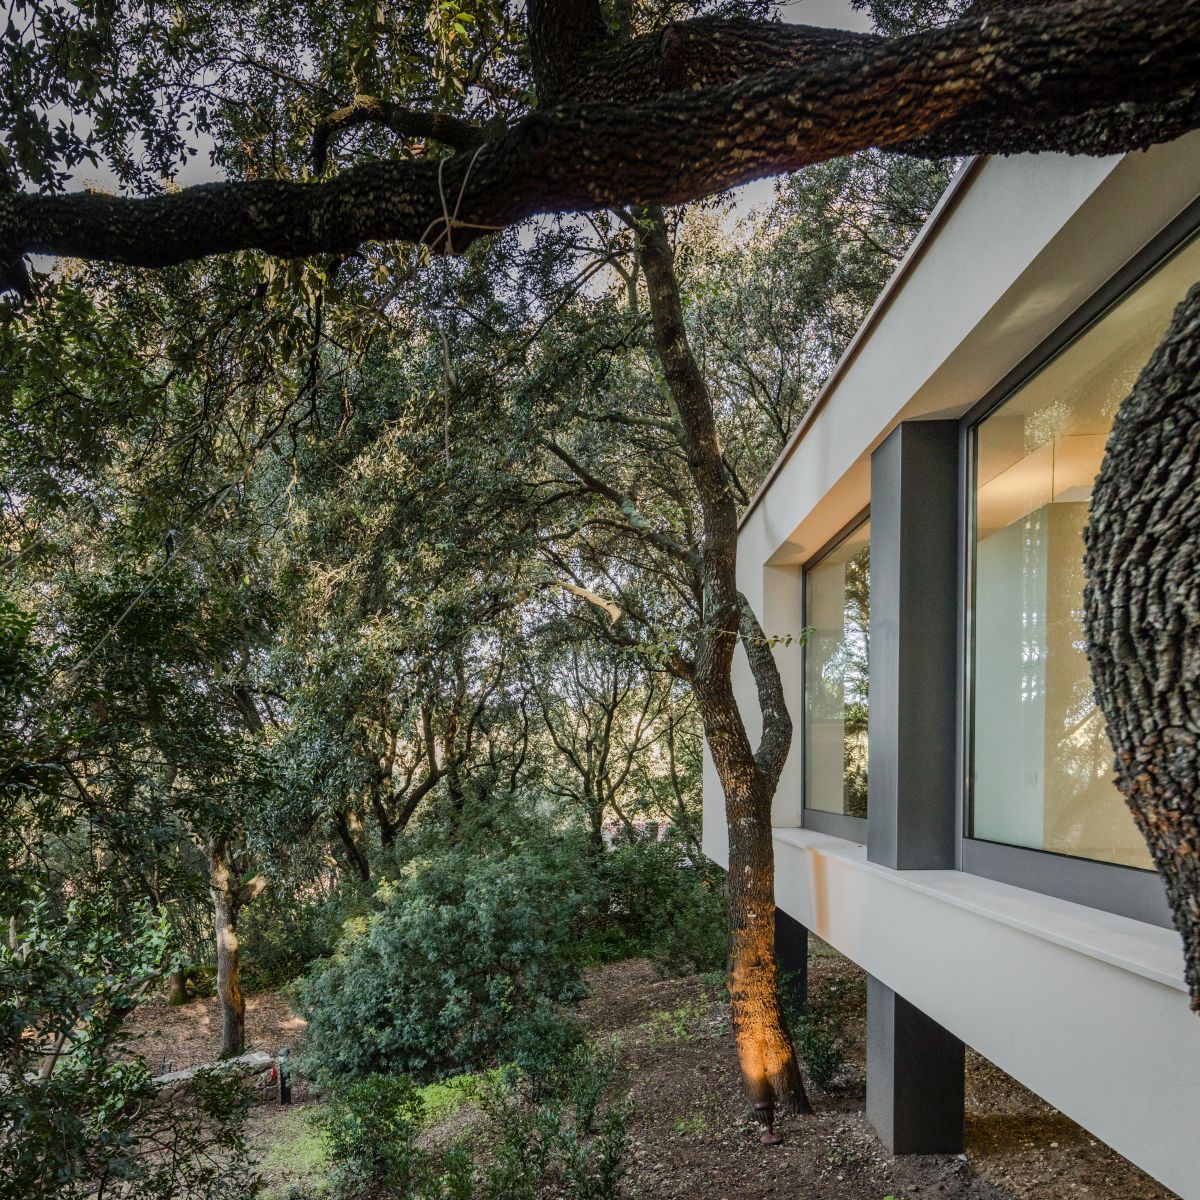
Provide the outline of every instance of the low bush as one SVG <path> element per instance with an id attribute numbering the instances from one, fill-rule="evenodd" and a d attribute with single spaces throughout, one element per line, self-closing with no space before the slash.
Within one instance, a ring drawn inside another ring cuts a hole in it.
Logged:
<path id="1" fill-rule="evenodd" d="M 305 1061 L 308 1072 L 326 1083 L 376 1073 L 406 1073 L 425 1081 L 514 1061 L 535 1076 L 578 1044 L 580 1032 L 569 1007 L 584 994 L 575 924 L 585 900 L 568 860 L 551 840 L 487 850 L 474 846 L 455 846 L 405 864 L 396 880 L 379 888 L 375 913 L 349 921 L 334 956 L 314 967 L 297 989 L 299 1006 L 308 1020 Z"/>
<path id="2" fill-rule="evenodd" d="M 331 1168 L 330 1181 L 336 1191 L 352 1196 L 371 1186 L 407 1195 L 420 1182 L 427 1164 L 414 1143 L 424 1115 L 419 1091 L 409 1077 L 373 1074 L 339 1083 L 330 1094 L 318 1121 L 325 1138 Z"/>
<path id="3" fill-rule="evenodd" d="M 473 1153 L 461 1142 L 439 1155 L 418 1146 L 417 1136 L 425 1119 L 420 1091 L 405 1077 L 372 1075 L 335 1086 L 328 1098 L 320 1123 L 326 1135 L 331 1169 L 329 1180 L 334 1196 L 376 1196 L 410 1200 L 539 1200 L 550 1193 L 565 1200 L 617 1200 L 624 1175 L 630 1105 L 621 1095 L 623 1078 L 615 1062 L 582 1045 L 562 1057 L 537 1079 L 513 1068 L 473 1086 L 485 1121 L 472 1132 Z"/>
<path id="4" fill-rule="evenodd" d="M 606 962 L 641 956 L 653 958 L 669 971 L 724 969 L 727 950 L 727 913 L 724 873 L 708 862 L 692 863 L 683 845 L 672 837 L 660 842 L 646 838 L 626 838 L 605 853 L 583 859 L 594 873 L 594 899 L 583 934 L 586 955 L 593 961 Z"/>

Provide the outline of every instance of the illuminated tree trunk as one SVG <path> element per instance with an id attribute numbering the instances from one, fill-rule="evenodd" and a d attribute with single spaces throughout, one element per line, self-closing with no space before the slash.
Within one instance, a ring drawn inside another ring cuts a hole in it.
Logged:
<path id="1" fill-rule="evenodd" d="M 729 991 L 740 1065 L 748 1094 L 754 1103 L 778 1102 L 782 1108 L 810 1110 L 777 992 L 774 937 L 774 875 L 771 804 L 793 734 L 777 666 L 760 625 L 736 586 L 737 508 L 720 445 L 711 398 L 688 341 L 671 247 L 661 209 L 639 213 L 639 260 L 646 280 L 655 344 L 682 432 L 681 439 L 703 515 L 704 537 L 693 566 L 704 601 L 701 630 L 691 676 L 709 748 L 725 794 L 729 843 L 728 886 L 730 909 Z M 739 641 L 745 649 L 756 685 L 763 732 L 759 748 L 752 748 L 732 685 L 733 654 Z"/>
<path id="2" fill-rule="evenodd" d="M 233 841 L 229 834 L 219 834 L 208 839 L 205 847 L 209 865 L 210 889 L 213 904 L 217 970 L 216 989 L 221 1008 L 222 1024 L 221 1058 L 240 1055 L 245 1049 L 245 999 L 240 987 L 239 970 L 239 948 L 237 927 L 240 913 L 265 887 L 266 877 L 260 874 L 243 884 L 239 884 L 234 866 Z"/>
<path id="3" fill-rule="evenodd" d="M 1117 783 L 1165 881 L 1176 925 L 1184 940 L 1186 974 L 1193 1010 L 1200 1012 L 1200 288 L 1198 284 L 1177 310 L 1171 327 L 1118 412 L 1093 496 L 1086 555 L 1085 627 L 1096 698 L 1105 715 L 1116 758 Z"/>
<path id="4" fill-rule="evenodd" d="M 245 1046 L 245 999 L 240 987 L 237 924 L 239 912 L 238 891 L 232 877 L 229 860 L 229 838 L 221 836 L 210 839 L 208 843 L 210 890 L 213 906 L 216 943 L 216 988 L 221 1010 L 222 1027 L 221 1058 L 241 1055 Z"/>
<path id="5" fill-rule="evenodd" d="M 728 984 L 739 1062 L 747 1094 L 752 1103 L 776 1101 L 783 1110 L 811 1112 L 780 1002 L 775 955 L 774 863 L 770 807 L 774 790 L 754 761 L 729 680 L 725 686 L 697 689 L 706 738 L 724 792 L 729 842 L 727 885 L 729 908 Z"/>

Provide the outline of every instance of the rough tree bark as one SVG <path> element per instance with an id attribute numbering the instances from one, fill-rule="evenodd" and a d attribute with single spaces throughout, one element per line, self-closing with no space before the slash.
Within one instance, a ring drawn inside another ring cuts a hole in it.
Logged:
<path id="1" fill-rule="evenodd" d="M 810 1109 L 780 1003 L 776 978 L 774 923 L 774 875 L 771 806 L 793 731 L 775 661 L 762 630 L 736 586 L 737 504 L 724 463 L 709 389 L 689 346 L 665 219 L 660 209 L 639 212 L 638 253 L 647 288 L 655 344 L 682 431 L 682 440 L 703 516 L 703 536 L 698 565 L 703 594 L 702 626 L 690 674 L 707 742 L 724 791 L 729 839 L 727 884 L 730 910 L 729 990 L 739 1061 L 750 1100 L 805 1111 Z M 745 646 L 755 680 L 764 729 L 758 751 L 752 748 L 732 685 L 733 654 L 740 639 Z"/>
<path id="2" fill-rule="evenodd" d="M 1036 149 L 1105 154 L 1166 141 L 1200 125 L 1200 0 L 1079 0 L 972 16 L 951 25 L 896 39 L 836 37 L 735 23 L 676 22 L 652 38 L 589 40 L 600 28 L 596 0 L 545 0 L 531 7 L 533 57 L 542 91 L 556 106 L 531 112 L 508 129 L 441 161 L 366 163 L 319 184 L 267 179 L 201 185 L 162 196 L 134 199 L 91 193 L 41 195 L 0 188 L 0 287 L 27 288 L 21 260 L 26 253 L 67 255 L 154 267 L 234 250 L 257 249 L 288 257 L 349 252 L 368 240 L 416 241 L 459 252 L 474 238 L 538 213 L 686 202 L 747 181 L 871 147 L 939 154 L 1006 153 Z M 602 77 L 614 99 L 595 98 L 580 91 Z M 659 69 L 646 69 L 647 55 L 655 53 Z M 548 66 L 554 44 L 566 52 Z"/>
<path id="3" fill-rule="evenodd" d="M 1085 629 L 1096 699 L 1104 714 L 1116 757 L 1117 782 L 1165 880 L 1176 923 L 1184 941 L 1186 972 L 1193 1010 L 1200 1013 L 1200 283 L 1176 311 L 1172 325 L 1117 414 L 1094 491 L 1086 543 Z"/>
<path id="4" fill-rule="evenodd" d="M 241 911 L 265 886 L 265 878 L 261 874 L 242 886 L 237 883 L 232 862 L 232 844 L 229 835 L 218 834 L 208 839 L 205 846 L 209 869 L 211 898 L 213 903 L 217 974 L 216 987 L 222 1019 L 221 1058 L 235 1057 L 245 1050 L 245 999 L 240 987 L 239 970 L 239 949 L 237 927 Z"/>

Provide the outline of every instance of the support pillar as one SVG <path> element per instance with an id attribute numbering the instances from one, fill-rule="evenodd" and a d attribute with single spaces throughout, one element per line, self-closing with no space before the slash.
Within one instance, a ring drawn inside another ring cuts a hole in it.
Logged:
<path id="1" fill-rule="evenodd" d="M 866 1116 L 891 1154 L 946 1154 L 962 1152 L 964 1136 L 964 1043 L 874 977 L 868 977 Z"/>
<path id="2" fill-rule="evenodd" d="M 870 664 L 870 698 L 868 740 L 868 859 L 896 870 L 954 869 L 957 840 L 957 765 L 958 472 L 959 427 L 955 421 L 903 422 L 872 454 Z M 960 1040 L 875 978 L 868 978 L 866 1115 L 890 1153 L 960 1153 L 964 1141 L 964 1047 Z"/>
<path id="3" fill-rule="evenodd" d="M 799 1014 L 804 1012 L 807 1000 L 808 968 L 808 929 L 778 907 L 775 911 L 775 957 L 780 980 L 780 992 L 794 1013 Z"/>

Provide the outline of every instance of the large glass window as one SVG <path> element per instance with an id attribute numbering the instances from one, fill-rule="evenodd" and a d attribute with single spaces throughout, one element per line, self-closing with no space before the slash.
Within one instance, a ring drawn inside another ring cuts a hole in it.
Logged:
<path id="1" fill-rule="evenodd" d="M 805 572 L 806 625 L 811 629 L 805 652 L 805 804 L 809 808 L 863 818 L 867 816 L 868 641 L 869 613 L 869 522 L 864 521 Z"/>
<path id="2" fill-rule="evenodd" d="M 1193 242 L 1134 290 L 976 428 L 974 442 L 974 551 L 972 625 L 972 837 L 1134 867 L 1151 868 L 1151 858 L 1113 781 L 1111 752 L 1102 715 L 1095 706 L 1082 629 L 1084 532 L 1093 484 L 1116 411 L 1164 332 L 1174 308 L 1200 274 L 1200 242 Z"/>

